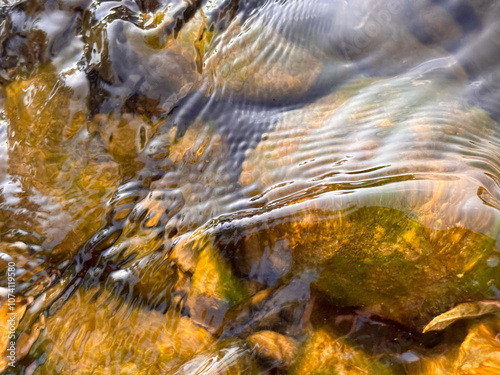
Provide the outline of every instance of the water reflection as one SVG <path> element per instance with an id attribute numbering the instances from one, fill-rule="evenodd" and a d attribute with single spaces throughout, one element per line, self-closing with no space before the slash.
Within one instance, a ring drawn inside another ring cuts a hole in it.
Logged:
<path id="1" fill-rule="evenodd" d="M 1 6 L 0 58 L 0 252 L 2 299 L 7 299 L 7 263 L 16 263 L 17 363 L 14 371 L 2 357 L 1 369 L 29 374 L 84 373 L 206 374 L 265 373 L 473 374 L 499 371 L 497 309 L 480 314 L 464 313 L 463 303 L 492 306 L 499 297 L 500 157 L 498 135 L 498 3 L 494 1 L 285 1 L 263 0 L 229 1 L 75 1 L 14 1 Z M 451 315 L 454 323 L 432 331 L 427 324 Z M 4 302 L 0 315 L 6 322 L 7 306 Z M 0 347 L 4 352 L 8 341 L 3 335 Z"/>

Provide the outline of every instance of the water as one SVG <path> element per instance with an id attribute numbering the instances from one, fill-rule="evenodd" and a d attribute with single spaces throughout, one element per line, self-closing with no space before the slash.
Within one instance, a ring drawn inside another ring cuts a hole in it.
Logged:
<path id="1" fill-rule="evenodd" d="M 500 290 L 500 137 L 500 59 L 500 3 L 493 1 L 370 0 L 122 1 L 6 1 L 0 9 L 0 279 L 3 303 L 0 349 L 7 354 L 9 264 L 15 264 L 16 358 L 13 368 L 4 354 L 0 366 L 6 373 L 45 374 L 467 374 L 500 373 L 500 321 L 498 317 Z"/>

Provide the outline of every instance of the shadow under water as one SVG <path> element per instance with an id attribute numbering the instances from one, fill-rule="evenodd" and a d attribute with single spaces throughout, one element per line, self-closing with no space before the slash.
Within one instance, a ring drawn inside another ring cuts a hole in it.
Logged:
<path id="1" fill-rule="evenodd" d="M 149 0 L 145 1 L 11 0 L 0 5 L 0 373 L 24 374 L 500 374 L 500 49 L 500 3 L 492 0 L 315 0 Z"/>

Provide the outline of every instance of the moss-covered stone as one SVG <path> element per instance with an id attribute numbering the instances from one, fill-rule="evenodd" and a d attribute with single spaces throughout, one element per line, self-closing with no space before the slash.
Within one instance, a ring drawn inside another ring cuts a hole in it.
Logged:
<path id="1" fill-rule="evenodd" d="M 186 305 L 189 309 L 190 315 L 195 321 L 204 326 L 218 329 L 222 325 L 225 314 L 228 308 L 242 301 L 248 294 L 242 282 L 234 275 L 230 265 L 222 256 L 218 250 L 210 245 L 210 242 L 203 245 L 195 245 L 194 249 L 200 248 L 195 255 L 196 259 L 196 265 L 190 283 L 191 287 L 186 301 Z"/>
<path id="2" fill-rule="evenodd" d="M 293 260 L 287 278 L 304 270 L 314 270 L 319 276 L 312 285 L 318 291 L 328 296 L 336 304 L 343 306 L 358 306 L 411 327 L 421 329 L 434 317 L 446 311 L 455 304 L 463 301 L 495 298 L 495 288 L 499 285 L 497 264 L 488 261 L 497 255 L 494 240 L 487 236 L 458 227 L 444 230 L 429 229 L 396 210 L 379 207 L 362 208 L 350 213 L 334 212 L 301 203 L 302 209 L 291 215 L 287 209 L 259 215 L 252 219 L 236 220 L 214 229 L 217 233 L 218 245 L 229 258 L 239 259 L 234 265 L 239 275 L 249 275 L 273 253 L 275 247 L 289 254 Z"/>

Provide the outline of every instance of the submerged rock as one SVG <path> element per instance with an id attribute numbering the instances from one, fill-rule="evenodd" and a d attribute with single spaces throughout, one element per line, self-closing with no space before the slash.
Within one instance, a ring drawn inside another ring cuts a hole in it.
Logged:
<path id="1" fill-rule="evenodd" d="M 202 374 L 211 375 L 256 374 L 263 373 L 252 357 L 250 349 L 242 342 L 238 340 L 231 340 L 219 343 L 208 350 L 199 354 L 189 361 L 179 367 L 174 373 L 176 375 L 200 375 Z"/>
<path id="2" fill-rule="evenodd" d="M 420 361 L 407 366 L 407 371 L 412 374 L 434 374 L 438 375 L 451 374 L 456 375 L 494 374 L 500 372 L 500 343 L 498 339 L 498 335 L 500 331 L 498 317 L 477 322 L 471 325 L 465 340 L 455 348 L 439 355 L 423 357 Z"/>
<path id="3" fill-rule="evenodd" d="M 266 360 L 277 363 L 280 367 L 289 365 L 294 362 L 299 350 L 299 346 L 296 340 L 272 331 L 259 331 L 249 336 L 246 341 L 256 355 Z"/>
<path id="4" fill-rule="evenodd" d="M 498 264 L 488 261 L 498 253 L 495 245 L 499 222 L 494 176 L 483 172 L 499 173 L 493 159 L 481 153 L 480 148 L 495 146 L 496 124 L 482 111 L 472 107 L 453 94 L 453 84 L 448 81 L 427 81 L 402 77 L 395 80 L 374 82 L 363 90 L 364 81 L 359 81 L 305 109 L 287 113 L 254 151 L 247 154 L 240 182 L 251 196 L 252 209 L 210 223 L 192 237 L 209 236 L 232 264 L 238 276 L 266 282 L 309 270 L 317 272 L 316 289 L 342 306 L 358 306 L 411 327 L 421 329 L 434 317 L 460 302 L 497 297 L 498 279 Z M 283 268 L 274 262 L 291 258 L 291 265 Z M 435 99 L 441 104 L 434 110 Z M 463 139 L 473 139 L 471 144 Z"/>
<path id="5" fill-rule="evenodd" d="M 2 176 L 4 186 L 16 187 L 3 190 L 2 199 L 5 203 L 0 210 L 2 221 L 2 238 L 6 247 L 20 267 L 27 266 L 18 279 L 19 291 L 36 295 L 45 287 L 51 284 L 51 278 L 61 272 L 63 268 L 52 268 L 51 264 L 59 264 L 71 259 L 82 245 L 105 223 L 106 202 L 119 185 L 120 177 L 119 165 L 109 156 L 101 142 L 89 132 L 87 114 L 88 83 L 83 73 L 77 70 L 58 75 L 52 65 L 44 65 L 35 73 L 25 78 L 19 77 L 6 87 L 5 112 L 7 119 L 7 131 L 8 153 L 6 175 Z M 34 256 L 38 261 L 32 262 Z"/>
<path id="6" fill-rule="evenodd" d="M 46 359 L 37 370 L 37 374 L 52 374 L 58 372 L 85 373 L 97 371 L 108 374 L 125 371 L 135 373 L 167 373 L 192 357 L 196 353 L 209 347 L 214 340 L 207 331 L 193 324 L 191 320 L 174 312 L 167 314 L 145 309 L 141 306 L 127 303 L 122 298 L 97 288 L 86 290 L 80 289 L 59 309 L 47 318 L 45 328 L 38 339 L 37 350 L 47 352 Z"/>
<path id="7" fill-rule="evenodd" d="M 376 359 L 371 358 L 361 351 L 353 348 L 344 340 L 340 339 L 327 328 L 321 328 L 314 331 L 306 341 L 301 349 L 301 353 L 296 359 L 296 363 L 292 366 L 290 374 L 309 374 L 313 375 L 334 374 L 381 374 L 386 375 L 402 373 L 401 369 L 384 364 Z"/>
<path id="8" fill-rule="evenodd" d="M 385 318 L 397 321 L 409 327 L 421 329 L 434 317 L 459 302 L 495 297 L 495 291 L 498 286 L 498 268 L 489 266 L 488 260 L 497 254 L 493 239 L 461 228 L 454 228 L 446 230 L 431 230 L 408 218 L 402 212 L 391 209 L 374 207 L 361 209 L 351 213 L 329 211 L 320 207 L 313 208 L 301 203 L 299 214 L 287 213 L 283 208 L 283 216 L 274 212 L 261 214 L 254 219 L 250 218 L 232 221 L 214 228 L 217 238 L 215 243 L 228 259 L 239 259 L 233 265 L 238 275 L 248 277 L 255 265 L 266 261 L 276 248 L 291 254 L 292 265 L 286 278 L 302 270 L 315 270 L 319 276 L 312 286 L 319 292 L 325 294 L 338 306 L 356 306 L 373 312 Z"/>

